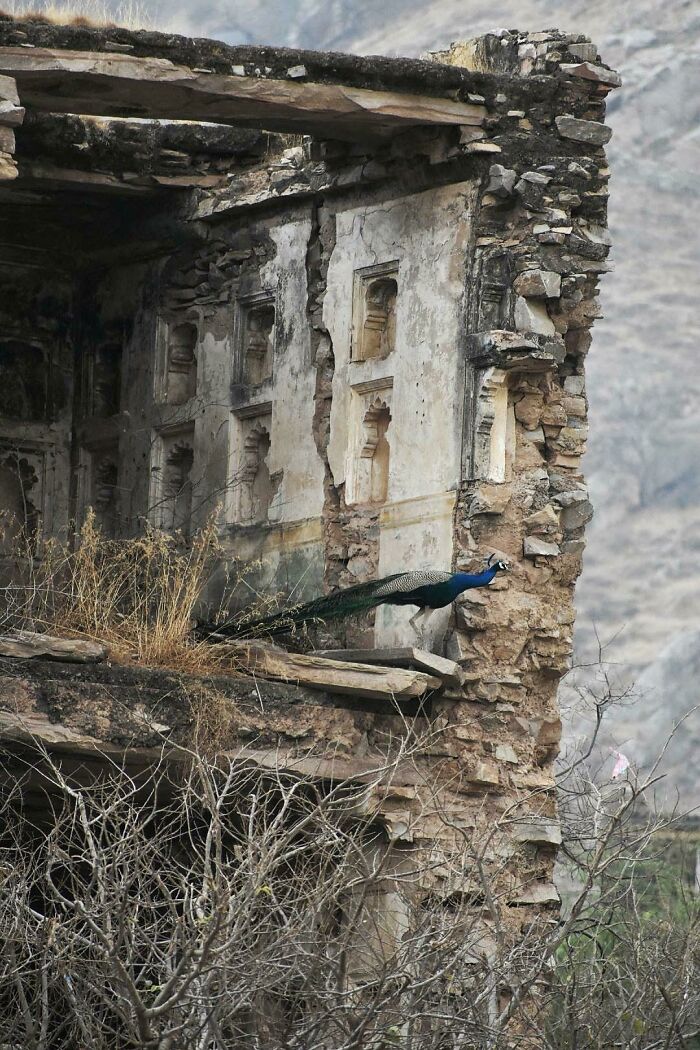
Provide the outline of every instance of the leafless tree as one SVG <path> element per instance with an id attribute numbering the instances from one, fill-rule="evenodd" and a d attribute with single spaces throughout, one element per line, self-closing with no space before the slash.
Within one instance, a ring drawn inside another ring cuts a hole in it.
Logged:
<path id="1" fill-rule="evenodd" d="M 166 756 L 151 769 L 131 772 L 104 757 L 99 774 L 74 767 L 38 749 L 20 770 L 16 752 L 3 783 L 0 853 L 0 1046 L 5 1050 L 391 1050 L 535 1047 L 556 1050 L 696 1048 L 700 1023 L 700 917 L 693 893 L 678 897 L 673 913 L 648 907 L 649 871 L 659 871 L 654 843 L 677 816 L 657 816 L 647 799 L 658 779 L 658 765 L 641 778 L 629 770 L 620 780 L 597 783 L 581 755 L 568 762 L 560 777 L 561 859 L 571 886 L 565 909 L 519 906 L 514 897 L 515 847 L 522 799 L 494 821 L 465 829 L 443 784 L 421 782 L 421 809 L 413 815 L 416 833 L 427 819 L 440 830 L 431 843 L 403 827 L 399 842 L 381 822 L 382 808 L 408 764 L 417 773 L 425 742 L 406 730 L 370 775 L 331 783 L 284 771 L 281 761 L 264 770 L 241 755 L 213 761 L 192 752 Z M 527 801 L 531 812 L 539 798 L 536 790 Z"/>

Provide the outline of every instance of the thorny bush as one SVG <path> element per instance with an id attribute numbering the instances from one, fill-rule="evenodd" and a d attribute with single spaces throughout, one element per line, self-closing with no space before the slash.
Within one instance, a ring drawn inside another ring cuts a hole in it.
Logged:
<path id="1" fill-rule="evenodd" d="M 624 783 L 595 785 L 579 761 L 562 770 L 561 799 L 564 859 L 573 887 L 565 912 L 513 906 L 513 832 L 524 802 L 531 813 L 538 793 L 473 829 L 456 820 L 440 786 L 418 776 L 424 746 L 407 732 L 362 780 L 325 784 L 275 768 L 257 769 L 244 754 L 215 762 L 186 751 L 136 775 L 105 761 L 99 774 L 72 769 L 39 751 L 22 766 L 14 753 L 4 779 L 0 849 L 0 1029 L 2 1050 L 227 1050 L 527 1050 L 696 1049 L 700 1016 L 700 945 L 698 905 L 690 893 L 681 911 L 646 913 L 641 902 L 658 834 L 674 823 L 642 807 L 658 776 L 627 774 Z M 421 810 L 398 842 L 391 839 L 380 819 L 382 807 L 407 767 L 420 782 Z M 430 842 L 419 835 L 426 818 L 434 828 Z"/>

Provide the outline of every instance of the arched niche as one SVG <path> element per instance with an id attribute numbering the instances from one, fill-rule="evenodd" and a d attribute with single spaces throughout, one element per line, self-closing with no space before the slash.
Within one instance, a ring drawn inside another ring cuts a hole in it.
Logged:
<path id="1" fill-rule="evenodd" d="M 31 548 L 36 541 L 40 520 L 40 513 L 37 503 L 39 483 L 36 466 L 26 457 L 20 453 L 6 452 L 0 456 L 0 556 L 7 557 L 18 554 L 24 549 Z"/>
<path id="2" fill-rule="evenodd" d="M 17 340 L 1 340 L 0 345 L 0 417 L 27 422 L 43 421 L 49 417 L 48 394 L 48 357 L 44 350 L 31 344 Z"/>
<path id="3" fill-rule="evenodd" d="M 272 301 L 269 300 L 246 306 L 243 317 L 243 340 L 242 357 L 244 382 L 252 385 L 256 385 L 270 379 L 273 373 L 275 319 L 275 307 Z"/>
<path id="4" fill-rule="evenodd" d="M 241 524 L 252 524 L 263 523 L 268 520 L 269 509 L 276 489 L 270 474 L 268 461 L 271 445 L 269 420 L 253 422 L 245 435 L 242 447 L 242 460 L 239 473 L 239 484 L 238 519 Z"/>
<path id="5" fill-rule="evenodd" d="M 477 390 L 473 474 L 477 478 L 494 482 L 505 482 L 511 477 L 515 452 L 515 419 L 513 398 L 509 386 L 509 376 L 505 370 L 489 368 L 477 376 Z"/>
<path id="6" fill-rule="evenodd" d="M 395 349 L 396 329 L 396 305 L 398 286 L 396 279 L 392 277 L 380 277 L 367 283 L 365 292 L 364 319 L 361 340 L 361 355 L 363 360 L 385 358 Z"/>
<path id="7" fill-rule="evenodd" d="M 353 457 L 349 474 L 348 502 L 352 504 L 372 504 L 381 505 L 387 501 L 389 488 L 390 464 L 390 446 L 388 434 L 392 417 L 390 406 L 387 399 L 381 395 L 364 397 L 360 407 L 359 424 Z"/>
<path id="8" fill-rule="evenodd" d="M 355 361 L 385 359 L 396 349 L 396 322 L 399 291 L 398 262 L 392 262 L 363 268 L 356 271 L 354 277 L 353 306 L 353 333 L 351 357 Z"/>
<path id="9" fill-rule="evenodd" d="M 98 524 L 106 536 L 111 537 L 116 536 L 117 526 L 118 449 L 118 445 L 93 452 L 91 456 L 91 503 Z"/>
<path id="10" fill-rule="evenodd" d="M 92 401 L 92 414 L 99 417 L 109 417 L 117 414 L 120 410 L 121 404 L 122 344 L 114 342 L 102 345 L 96 349 L 93 370 Z"/>
<path id="11" fill-rule="evenodd" d="M 163 530 L 172 533 L 180 532 L 185 539 L 189 539 L 192 527 L 193 495 L 194 427 L 190 426 L 173 432 L 163 432 L 158 436 L 154 451 L 153 475 L 151 496 L 153 521 Z"/>
<path id="12" fill-rule="evenodd" d="M 198 340 L 197 326 L 189 321 L 169 326 L 167 338 L 166 402 L 170 404 L 184 404 L 196 395 L 197 380 L 197 362 L 196 351 Z"/>

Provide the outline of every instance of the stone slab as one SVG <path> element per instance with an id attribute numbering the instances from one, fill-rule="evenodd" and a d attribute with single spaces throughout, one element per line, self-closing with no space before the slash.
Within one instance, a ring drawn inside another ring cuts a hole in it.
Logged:
<path id="1" fill-rule="evenodd" d="M 366 664 L 377 664 L 386 666 L 414 668 L 439 677 L 446 683 L 458 686 L 464 681 L 464 674 L 459 665 L 455 662 L 422 649 L 411 647 L 395 647 L 389 648 L 341 650 L 316 650 L 314 655 L 328 659 Z"/>
<path id="2" fill-rule="evenodd" d="M 25 659 L 42 658 L 65 662 L 88 663 L 100 662 L 107 658 L 108 650 L 106 646 L 89 640 L 62 638 L 31 632 L 16 632 L 12 634 L 0 636 L 0 656 Z"/>
<path id="3" fill-rule="evenodd" d="M 380 137 L 414 125 L 481 125 L 486 117 L 486 107 L 450 99 L 397 91 L 377 90 L 335 83 L 319 83 L 206 73 L 159 58 L 142 58 L 129 54 L 14 47 L 0 48 L 0 70 L 15 79 L 23 102 L 37 110 L 86 114 L 180 119 L 262 126 L 271 130 L 304 131 L 331 134 L 336 138 Z"/>

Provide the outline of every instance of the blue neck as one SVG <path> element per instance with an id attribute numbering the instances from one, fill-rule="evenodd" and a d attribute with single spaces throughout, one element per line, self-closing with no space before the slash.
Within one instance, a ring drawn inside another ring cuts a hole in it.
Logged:
<path id="1" fill-rule="evenodd" d="M 480 573 L 475 574 L 465 573 L 458 573 L 454 574 L 450 582 L 451 586 L 454 590 L 455 596 L 470 588 L 481 587 L 490 584 L 498 572 L 498 567 L 494 565 Z"/>

